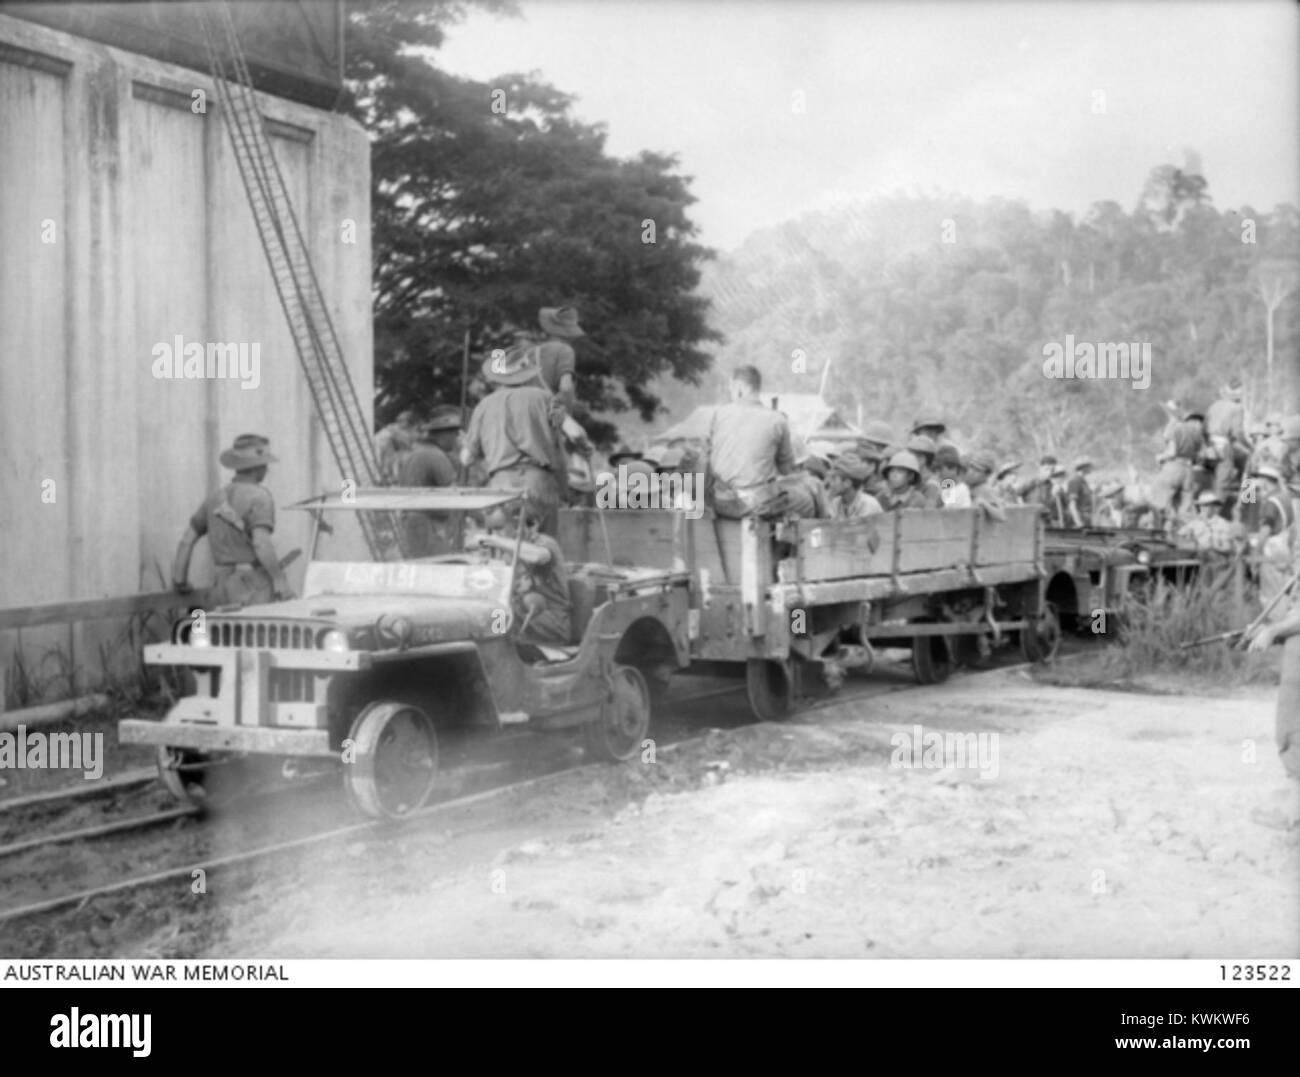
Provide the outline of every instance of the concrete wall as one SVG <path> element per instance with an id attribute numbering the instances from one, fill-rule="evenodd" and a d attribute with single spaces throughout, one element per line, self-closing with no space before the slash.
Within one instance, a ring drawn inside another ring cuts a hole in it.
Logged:
<path id="1" fill-rule="evenodd" d="M 0 607 L 157 590 L 189 514 L 224 477 L 217 454 L 241 432 L 263 432 L 281 460 L 266 482 L 281 505 L 337 485 L 340 480 L 312 406 L 207 76 L 0 15 Z M 363 403 L 373 399 L 370 299 L 369 154 L 367 136 L 352 120 L 266 96 L 262 109 L 273 122 L 273 142 Z M 261 345 L 261 384 L 243 389 L 238 380 L 161 380 L 153 376 L 154 346 L 179 335 L 187 342 L 237 342 Z M 88 661 L 122 624 L 24 631 L 21 641 L 29 663 L 55 647 Z M 280 553 L 307 542 L 309 521 L 300 513 L 282 513 L 275 536 Z M 17 633 L 0 632 L 0 666 L 11 666 Z M 191 578 L 204 583 L 209 569 L 203 542 Z M 195 88 L 208 91 L 206 115 L 190 109 Z M 354 242 L 344 242 L 348 222 L 355 222 Z"/>

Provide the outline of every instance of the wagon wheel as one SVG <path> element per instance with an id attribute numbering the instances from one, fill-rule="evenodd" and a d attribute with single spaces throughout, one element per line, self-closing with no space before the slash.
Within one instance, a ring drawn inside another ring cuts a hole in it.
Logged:
<path id="1" fill-rule="evenodd" d="M 914 673 L 919 684 L 926 685 L 935 684 L 946 680 L 952 670 L 952 662 L 947 637 L 937 636 L 913 636 L 912 647 L 912 661 Z"/>
<path id="2" fill-rule="evenodd" d="M 640 750 L 649 730 L 651 707 L 650 691 L 641 672 L 633 666 L 616 665 L 611 675 L 610 696 L 602 705 L 600 717 L 584 727 L 587 750 L 594 756 L 610 762 L 619 762 L 631 758 Z"/>
<path id="3" fill-rule="evenodd" d="M 375 818 L 399 818 L 417 810 L 426 803 L 435 785 L 438 761 L 438 745 L 434 723 L 421 709 L 405 703 L 386 701 L 369 704 L 354 720 L 350 733 L 355 756 L 344 769 L 345 788 L 354 806 L 365 815 Z"/>
<path id="4" fill-rule="evenodd" d="M 746 687 L 751 710 L 757 718 L 763 721 L 781 721 L 789 717 L 794 707 L 795 699 L 795 686 L 791 668 L 787 663 L 775 660 L 749 659 L 746 664 Z"/>
<path id="5" fill-rule="evenodd" d="M 1021 633 L 1021 651 L 1027 661 L 1046 663 L 1052 661 L 1056 655 L 1061 641 L 1061 629 L 1058 611 L 1054 603 L 1044 602 L 1038 614 Z"/>
<path id="6" fill-rule="evenodd" d="M 160 746 L 155 756 L 161 782 L 171 795 L 206 812 L 220 811 L 248 795 L 255 787 L 255 769 L 245 757 L 229 754 L 212 754 L 194 749 Z"/>

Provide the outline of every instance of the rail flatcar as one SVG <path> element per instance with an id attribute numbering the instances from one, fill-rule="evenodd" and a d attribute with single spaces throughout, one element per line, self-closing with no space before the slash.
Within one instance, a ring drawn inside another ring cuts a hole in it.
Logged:
<path id="1" fill-rule="evenodd" d="M 783 719 L 806 697 L 835 690 L 849 669 L 869 667 L 879 646 L 909 646 L 917 679 L 934 683 L 984 639 L 1017 639 L 1029 659 L 1046 660 L 1053 654 L 1060 634 L 1043 590 L 1042 529 L 1035 508 L 1013 508 L 998 522 L 977 509 L 912 510 L 853 520 L 733 520 L 672 510 L 561 510 L 558 537 L 568 568 L 573 634 L 565 645 L 541 646 L 522 641 L 510 613 L 516 565 L 472 552 L 401 561 L 331 561 L 321 556 L 314 538 L 302 596 L 289 602 L 196 612 L 177 625 L 172 642 L 146 647 L 145 662 L 192 670 L 197 688 L 159 720 L 127 719 L 118 726 L 122 742 L 156 746 L 162 779 L 173 793 L 202 804 L 210 795 L 209 776 L 224 764 L 246 757 L 342 763 L 344 785 L 357 809 L 373 817 L 399 817 L 422 807 L 436 786 L 439 729 L 454 725 L 491 731 L 514 725 L 543 730 L 581 728 L 590 752 L 612 761 L 640 752 L 656 705 L 675 673 L 689 669 L 743 671 L 751 707 L 760 720 Z M 408 490 L 385 488 L 316 498 L 292 507 L 316 514 L 427 511 L 452 517 L 507 505 L 518 495 L 496 490 Z"/>

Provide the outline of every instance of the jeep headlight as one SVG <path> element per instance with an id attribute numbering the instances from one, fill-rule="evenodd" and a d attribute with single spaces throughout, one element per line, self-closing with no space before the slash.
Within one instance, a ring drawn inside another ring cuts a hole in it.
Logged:
<path id="1" fill-rule="evenodd" d="M 328 629 L 322 633 L 319 639 L 319 649 L 336 653 L 341 653 L 350 650 L 346 633 L 338 629 Z"/>
<path id="2" fill-rule="evenodd" d="M 1146 565 L 1150 565 L 1151 557 L 1150 552 L 1146 550 L 1141 550 L 1137 555 L 1137 560 L 1139 564 Z"/>
<path id="3" fill-rule="evenodd" d="M 189 632 L 188 641 L 191 646 L 200 647 L 210 647 L 212 643 L 206 623 L 201 622 L 193 624 Z"/>

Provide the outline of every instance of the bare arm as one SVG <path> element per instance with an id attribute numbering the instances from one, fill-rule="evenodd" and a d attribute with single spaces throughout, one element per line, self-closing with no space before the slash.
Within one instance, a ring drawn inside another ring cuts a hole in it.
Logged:
<path id="1" fill-rule="evenodd" d="M 266 527 L 255 527 L 252 534 L 252 545 L 259 564 L 269 575 L 272 581 L 276 598 L 290 598 L 294 597 L 285 575 L 280 566 L 269 531 Z"/>
<path id="2" fill-rule="evenodd" d="M 531 566 L 541 566 L 549 563 L 551 559 L 551 552 L 543 545 L 523 541 L 519 545 L 519 557 L 522 562 Z M 494 535 L 482 534 L 477 537 L 477 544 L 490 547 L 504 552 L 513 554 L 515 549 L 515 540 Z"/>
<path id="3" fill-rule="evenodd" d="M 192 589 L 187 579 L 189 563 L 192 555 L 193 549 L 200 537 L 191 525 L 188 527 L 177 548 L 174 559 L 172 570 L 172 586 L 179 593 L 189 593 Z"/>

